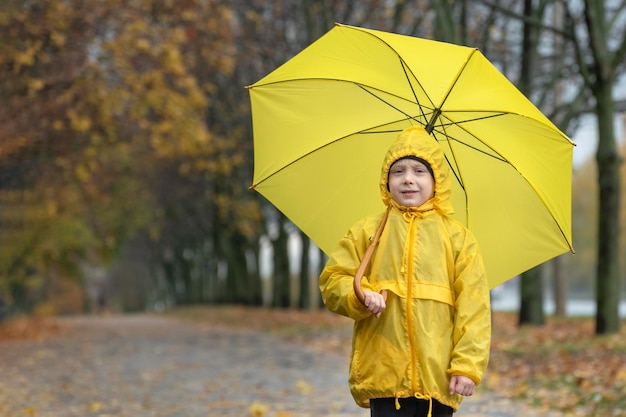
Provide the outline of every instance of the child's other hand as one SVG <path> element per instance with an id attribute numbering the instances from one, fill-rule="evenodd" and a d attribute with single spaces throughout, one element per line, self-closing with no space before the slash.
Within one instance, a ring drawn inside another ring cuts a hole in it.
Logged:
<path id="1" fill-rule="evenodd" d="M 376 318 L 379 318 L 382 312 L 385 310 L 386 306 L 385 298 L 382 294 L 367 290 L 364 290 L 364 305 L 367 307 L 368 311 L 375 315 Z"/>
<path id="2" fill-rule="evenodd" d="M 455 393 L 465 396 L 470 396 L 474 394 L 475 384 L 473 380 L 467 377 L 460 375 L 452 375 L 449 386 L 451 395 Z"/>

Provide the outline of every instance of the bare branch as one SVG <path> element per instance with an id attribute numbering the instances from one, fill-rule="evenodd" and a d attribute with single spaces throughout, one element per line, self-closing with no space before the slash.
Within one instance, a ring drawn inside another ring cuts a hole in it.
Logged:
<path id="1" fill-rule="evenodd" d="M 540 29 L 549 31 L 553 33 L 558 34 L 566 38 L 571 40 L 572 33 L 566 30 L 563 30 L 554 26 L 545 24 L 544 22 L 534 17 L 530 16 L 525 16 L 507 9 L 497 4 L 490 1 L 482 1 L 482 3 L 492 9 L 510 17 L 516 18 L 525 23 L 535 26 Z"/>

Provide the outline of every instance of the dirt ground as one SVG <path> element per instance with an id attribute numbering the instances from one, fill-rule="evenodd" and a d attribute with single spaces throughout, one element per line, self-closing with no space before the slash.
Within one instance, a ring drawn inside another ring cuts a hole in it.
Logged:
<path id="1" fill-rule="evenodd" d="M 271 332 L 219 326 L 154 315 L 127 315 L 123 316 L 94 316 L 55 319 L 55 326 L 47 337 L 24 339 L 14 338 L 0 342 L 0 417 L 90 417 L 205 417 L 209 416 L 256 417 L 368 417 L 370 412 L 356 406 L 351 399 L 347 386 L 348 358 L 344 351 L 322 349 L 314 343 L 303 342 Z M 481 393 L 465 400 L 456 416 L 465 417 L 518 417 L 559 416 L 538 410 L 533 410 L 490 393 Z"/>

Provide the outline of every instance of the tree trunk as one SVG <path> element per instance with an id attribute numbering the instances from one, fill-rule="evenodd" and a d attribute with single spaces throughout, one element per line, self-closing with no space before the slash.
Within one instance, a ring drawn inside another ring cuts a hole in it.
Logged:
<path id="1" fill-rule="evenodd" d="M 454 17 L 455 2 L 440 1 L 436 0 L 433 5 L 436 11 L 435 26 L 434 33 L 435 39 L 454 43 L 458 43 L 457 30 L 458 25 Z"/>
<path id="2" fill-rule="evenodd" d="M 286 219 L 284 215 L 280 214 L 278 221 L 278 234 L 275 240 L 273 240 L 274 263 L 273 280 L 273 292 L 272 305 L 275 307 L 289 307 L 290 303 L 290 278 L 288 250 L 288 235 L 285 229 L 285 224 Z"/>
<path id="3" fill-rule="evenodd" d="M 173 301 L 176 306 L 179 300 L 178 297 L 176 281 L 175 258 L 174 250 L 170 248 L 166 248 L 164 252 L 162 260 L 162 268 L 166 285 L 166 299 L 169 301 Z"/>
<path id="4" fill-rule="evenodd" d="M 305 309 L 309 309 L 312 307 L 311 298 L 310 261 L 310 256 L 309 252 L 310 248 L 310 240 L 308 236 L 302 232 L 300 232 L 300 236 L 302 244 L 302 249 L 300 267 L 300 284 L 299 307 Z"/>
<path id="5" fill-rule="evenodd" d="M 519 317 L 519 325 L 531 324 L 532 325 L 541 325 L 545 324 L 545 319 L 543 307 L 543 301 L 542 268 L 538 266 L 526 272 L 520 281 L 520 287 L 521 303 Z"/>
<path id="6" fill-rule="evenodd" d="M 234 247 L 231 243 L 228 233 L 224 230 L 220 237 L 220 252 L 226 265 L 225 288 L 225 292 L 223 295 L 223 301 L 227 303 L 237 303 L 238 283 L 236 277 L 236 273 L 233 269 L 235 262 L 233 254 Z"/>
<path id="7" fill-rule="evenodd" d="M 179 280 L 182 284 L 182 290 L 180 296 L 180 304 L 185 305 L 193 304 L 195 300 L 196 295 L 192 277 L 192 260 L 184 257 L 184 249 L 177 253 L 176 262 L 178 266 L 179 274 Z"/>
<path id="8" fill-rule="evenodd" d="M 519 324 L 530 324 L 539 325 L 544 324 L 543 303 L 543 288 L 541 276 L 541 265 L 521 275 L 521 290 Z M 519 85 L 520 90 L 528 96 L 532 89 L 532 80 L 536 68 L 538 28 L 534 25 L 525 21 L 523 27 L 522 62 Z M 535 15 L 543 13 L 540 10 L 535 10 L 533 6 L 533 0 L 524 0 L 524 15 L 530 18 L 536 17 Z"/>
<path id="9" fill-rule="evenodd" d="M 565 272 L 565 260 L 562 255 L 554 259 L 552 263 L 553 267 L 551 276 L 553 285 L 553 299 L 555 307 L 554 315 L 564 317 L 566 314 L 566 308 L 568 293 L 568 289 L 567 276 Z M 555 2 L 553 9 L 553 26 L 559 30 L 564 30 L 564 9 L 562 3 Z M 562 80 L 556 83 L 554 90 L 554 109 L 559 108 L 562 104 L 564 84 Z M 555 34 L 553 38 L 555 55 L 559 53 L 563 50 L 564 44 L 562 36 Z M 561 73 L 563 64 L 558 61 L 556 69 Z"/>
<path id="10" fill-rule="evenodd" d="M 555 307 L 554 315 L 562 317 L 566 316 L 566 309 L 568 289 L 564 258 L 563 256 L 559 256 L 552 261 L 553 268 L 552 272 L 553 296 Z"/>
<path id="11" fill-rule="evenodd" d="M 263 292 L 261 276 L 260 265 L 260 249 L 258 239 L 251 249 L 253 253 L 252 255 L 254 263 L 253 271 L 249 271 L 249 276 L 248 277 L 249 281 L 248 304 L 254 306 L 261 306 L 263 303 Z"/>
<path id="12" fill-rule="evenodd" d="M 247 304 L 249 298 L 248 271 L 245 253 L 246 242 L 244 237 L 237 233 L 230 235 L 226 244 L 228 247 L 227 266 L 228 270 L 227 275 L 227 280 L 232 283 L 233 293 L 231 299 L 236 303 L 243 304 Z"/>
<path id="13" fill-rule="evenodd" d="M 619 225 L 620 197 L 620 169 L 621 159 L 618 152 L 615 137 L 613 123 L 614 107 L 611 84 L 597 85 L 596 93 L 599 140 L 596 156 L 599 184 L 598 248 L 597 265 L 596 300 L 597 305 L 596 324 L 596 334 L 618 333 L 620 328 L 619 311 L 620 286 L 619 263 L 619 245 L 620 229 Z"/>
<path id="14" fill-rule="evenodd" d="M 626 54 L 626 40 L 623 40 L 614 53 L 608 48 L 612 41 L 610 30 L 614 16 L 608 16 L 604 1 L 585 0 L 585 19 L 587 27 L 589 47 L 593 56 L 592 75 L 587 77 L 586 81 L 591 89 L 596 103 L 595 111 L 598 125 L 598 146 L 596 156 L 599 191 L 598 242 L 596 297 L 597 305 L 595 334 L 606 334 L 619 332 L 620 323 L 618 310 L 620 290 L 619 262 L 620 244 L 619 236 L 620 232 L 619 214 L 620 210 L 620 169 L 621 159 L 618 152 L 613 123 L 615 104 L 612 95 L 616 72 L 620 68 Z"/>

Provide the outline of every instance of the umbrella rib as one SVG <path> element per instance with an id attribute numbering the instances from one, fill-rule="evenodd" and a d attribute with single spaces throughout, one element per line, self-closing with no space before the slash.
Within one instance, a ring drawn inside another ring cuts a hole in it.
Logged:
<path id="1" fill-rule="evenodd" d="M 359 83 L 354 83 L 364 91 L 391 108 L 406 116 L 406 120 L 413 120 L 420 124 L 418 119 L 406 112 L 393 105 L 386 100 L 376 94 L 367 87 Z M 416 97 L 416 103 L 422 114 L 425 120 L 426 118 L 422 105 L 420 105 Z M 369 87 L 372 88 L 374 87 Z M 409 101 L 411 100 L 406 100 Z"/>
<path id="2" fill-rule="evenodd" d="M 442 115 L 452 113 L 456 110 L 448 110 L 442 111 L 441 108 L 436 108 L 434 104 L 430 100 L 432 108 L 421 104 L 410 82 L 409 83 L 415 101 L 413 103 L 420 109 L 421 115 L 426 121 L 430 113 L 430 121 L 425 123 L 420 121 L 418 116 L 412 115 L 391 104 L 373 91 L 383 91 L 375 87 L 352 81 L 336 78 L 312 77 L 303 78 L 277 81 L 261 85 L 248 86 L 249 89 L 267 86 L 274 84 L 288 83 L 298 81 L 318 81 L 322 80 L 347 83 L 355 85 L 370 95 L 391 108 L 406 116 L 406 120 L 412 120 L 424 126 L 427 131 L 430 127 L 430 132 L 435 129 L 435 120 L 440 119 Z M 442 127 L 447 125 L 464 123 L 502 116 L 508 114 L 516 114 L 511 112 L 505 112 L 499 111 L 498 114 L 493 114 L 481 117 L 474 118 L 456 122 L 451 120 L 450 123 L 441 123 L 437 125 Z M 410 102 L 411 101 L 391 93 L 391 96 Z M 403 64 L 403 69 L 408 82 L 408 74 Z M 424 108 L 432 111 L 429 113 L 425 112 Z M 489 112 L 489 110 L 481 110 L 481 112 Z M 428 96 L 424 89 L 424 93 Z M 422 85 L 417 81 L 420 86 Z"/>
<path id="3" fill-rule="evenodd" d="M 286 165 L 271 173 L 266 177 L 261 179 L 254 184 L 250 185 L 248 189 L 253 189 L 276 174 L 311 154 L 316 152 L 323 148 L 331 145 L 336 142 L 353 135 L 360 134 L 367 135 L 394 132 L 399 132 L 401 131 L 396 129 L 390 130 L 373 130 L 386 125 L 391 125 L 403 121 L 413 121 L 424 126 L 423 122 L 419 121 L 418 116 L 413 116 L 393 106 L 383 99 L 375 94 L 366 87 L 360 84 L 352 83 L 357 85 L 377 99 L 395 109 L 406 117 L 404 117 L 375 126 L 368 127 L 341 137 L 339 137 L 330 142 L 326 143 L 322 146 L 315 148 L 293 160 Z M 471 146 L 457 139 L 451 138 L 466 146 Z M 455 173 L 460 184 L 464 189 L 464 186 L 460 179 Z M 486 154 L 488 155 L 493 157 L 493 155 Z"/>
<path id="4" fill-rule="evenodd" d="M 472 49 L 470 53 L 467 58 L 463 64 L 459 69 L 456 76 L 454 78 L 452 83 L 448 89 L 439 106 L 435 109 L 436 111 L 426 127 L 426 131 L 432 132 L 436 121 L 441 114 L 441 110 L 443 107 L 447 99 L 450 95 L 456 84 L 460 78 L 466 67 L 473 56 L 477 49 Z"/>
<path id="5" fill-rule="evenodd" d="M 302 78 L 292 79 L 275 81 L 263 84 L 256 84 L 245 87 L 250 90 L 256 88 L 265 87 L 277 84 L 288 84 L 293 82 L 310 81 L 328 81 L 344 83 L 355 85 L 389 107 L 406 116 L 406 119 L 411 119 L 423 125 L 425 124 L 418 121 L 415 117 L 393 105 L 391 103 L 375 93 L 377 91 L 386 93 L 394 97 L 416 105 L 419 107 L 425 120 L 428 114 L 422 110 L 426 109 L 430 109 L 430 108 L 419 103 L 414 90 L 411 88 L 415 102 L 399 96 L 395 94 L 391 94 L 372 86 L 348 80 L 338 78 L 318 77 L 304 77 Z M 433 111 L 437 110 L 433 106 Z"/>
<path id="6" fill-rule="evenodd" d="M 248 187 L 251 190 L 255 188 L 267 180 L 292 165 L 311 154 L 315 153 L 321 149 L 329 146 L 350 136 L 361 134 L 377 134 L 387 132 L 397 131 L 399 130 L 379 131 L 371 131 L 374 129 L 384 126 L 407 120 L 413 120 L 420 124 L 420 121 L 415 120 L 413 116 L 400 111 L 401 113 L 405 114 L 406 118 L 401 118 L 391 122 L 389 122 L 375 126 L 371 126 L 365 129 L 358 131 L 352 132 L 344 136 L 335 138 L 335 139 L 309 151 L 294 159 L 287 164 L 272 172 L 268 175 Z"/>
<path id="7" fill-rule="evenodd" d="M 402 57 L 398 54 L 401 66 L 405 75 L 405 78 L 413 95 L 415 102 L 422 113 L 425 121 L 426 119 L 426 115 L 423 110 L 423 107 L 419 100 L 411 82 L 407 68 L 408 66 Z M 433 109 L 433 114 L 430 120 L 434 120 L 438 116 L 437 112 L 441 110 L 436 108 L 433 102 L 425 89 L 417 78 L 415 78 L 417 83 L 420 87 L 424 93 L 431 105 Z M 429 124 L 425 125 L 428 126 Z"/>
<path id="8" fill-rule="evenodd" d="M 500 111 L 479 110 L 474 112 L 489 113 L 496 113 L 494 114 L 490 114 L 469 119 L 465 119 L 460 121 L 454 121 L 447 117 L 446 118 L 450 122 L 446 123 L 441 122 L 438 126 L 444 127 L 451 125 L 458 125 L 466 123 L 484 120 L 492 118 L 499 117 L 507 115 L 516 115 L 516 113 Z M 443 116 L 447 116 L 449 114 L 457 112 L 464 112 L 462 113 L 472 112 L 472 110 L 466 111 L 468 110 L 446 110 Z"/>
<path id="9" fill-rule="evenodd" d="M 499 114 L 463 120 L 464 121 L 455 122 L 446 117 L 449 123 L 440 123 L 438 128 L 433 130 L 441 135 L 445 136 L 448 141 L 453 141 L 463 145 L 475 151 L 505 163 L 510 164 L 509 161 L 493 148 L 471 132 L 466 129 L 462 124 L 466 123 L 505 115 L 509 113 L 500 112 Z M 448 135 L 446 132 L 446 127 L 454 125 L 461 129 L 478 141 L 494 152 L 494 154 L 485 151 L 467 143 L 453 136 Z"/>
<path id="10" fill-rule="evenodd" d="M 475 151 L 483 154 L 492 158 L 508 164 L 510 164 L 509 162 L 496 152 L 496 155 L 489 153 L 474 146 L 468 144 L 458 139 L 453 137 L 449 137 L 444 133 L 443 133 L 448 139 L 448 141 L 452 141 L 458 143 L 467 147 Z"/>

